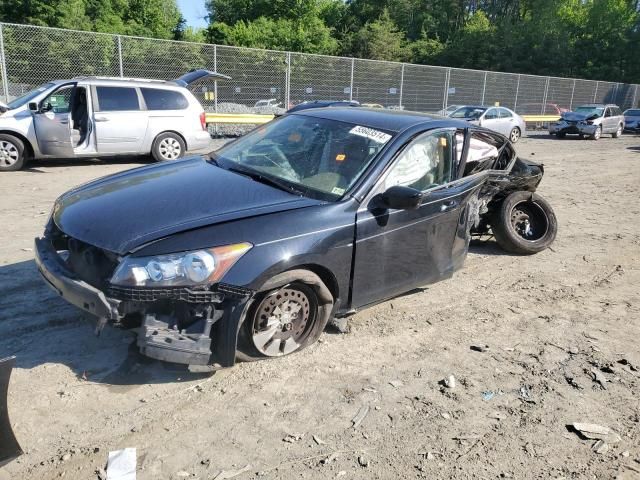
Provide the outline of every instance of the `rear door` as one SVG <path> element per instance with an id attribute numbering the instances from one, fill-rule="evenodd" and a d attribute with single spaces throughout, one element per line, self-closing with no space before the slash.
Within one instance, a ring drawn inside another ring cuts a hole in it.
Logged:
<path id="1" fill-rule="evenodd" d="M 142 102 L 137 88 L 132 86 L 102 85 L 96 85 L 92 87 L 94 108 L 93 115 L 96 133 L 97 149 L 99 154 L 149 153 L 141 150 L 147 129 L 148 121 L 148 112 L 142 109 Z"/>
<path id="2" fill-rule="evenodd" d="M 499 118 L 500 122 L 499 123 L 500 130 L 496 130 L 509 138 L 511 131 L 517 124 L 516 119 L 508 109 L 500 107 L 502 108 L 498 108 Z"/>
<path id="3" fill-rule="evenodd" d="M 391 166 L 364 201 L 357 213 L 355 254 L 353 278 L 352 304 L 354 308 L 373 303 L 412 289 L 450 276 L 466 254 L 466 249 L 460 242 L 465 243 L 467 205 L 484 180 L 477 177 L 453 181 L 457 168 L 455 129 L 440 129 L 423 133 L 404 147 Z M 380 200 L 381 193 L 395 185 L 409 186 L 423 192 L 423 198 L 419 207 L 411 210 L 390 209 L 383 206 Z"/>
<path id="4" fill-rule="evenodd" d="M 69 83 L 59 87 L 52 92 L 40 102 L 38 111 L 32 113 L 35 131 L 39 149 L 43 154 L 62 158 L 74 156 L 71 135 L 71 118 L 70 108 L 75 90 L 76 83 Z"/>

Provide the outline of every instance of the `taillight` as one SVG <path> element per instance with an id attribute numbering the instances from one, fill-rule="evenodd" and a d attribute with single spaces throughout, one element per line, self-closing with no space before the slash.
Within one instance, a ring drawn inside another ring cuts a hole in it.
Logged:
<path id="1" fill-rule="evenodd" d="M 201 112 L 199 117 L 202 129 L 205 130 L 207 130 L 206 119 L 206 115 L 204 111 L 202 112 Z"/>

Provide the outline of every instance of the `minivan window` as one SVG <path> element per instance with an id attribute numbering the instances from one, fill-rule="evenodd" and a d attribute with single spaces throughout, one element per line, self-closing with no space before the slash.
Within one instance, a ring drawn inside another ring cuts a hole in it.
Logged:
<path id="1" fill-rule="evenodd" d="M 14 109 L 20 107 L 25 104 L 29 102 L 37 96 L 54 85 L 53 83 L 46 83 L 30 91 L 15 99 L 8 103 L 7 105 L 9 109 Z"/>
<path id="2" fill-rule="evenodd" d="M 135 88 L 119 87 L 97 86 L 96 90 L 100 111 L 124 111 L 139 110 L 139 103 L 137 93 Z"/>
<path id="3" fill-rule="evenodd" d="M 188 100 L 179 92 L 171 90 L 152 88 L 141 88 L 141 91 L 148 110 L 175 110 L 186 109 L 188 106 Z"/>

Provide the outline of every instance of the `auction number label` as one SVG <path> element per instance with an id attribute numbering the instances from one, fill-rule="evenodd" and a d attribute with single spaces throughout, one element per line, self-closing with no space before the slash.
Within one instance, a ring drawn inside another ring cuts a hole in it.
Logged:
<path id="1" fill-rule="evenodd" d="M 366 127 L 362 126 L 356 126 L 349 131 L 349 133 L 363 137 L 382 144 L 386 143 L 391 137 L 391 135 L 381 131 Z"/>

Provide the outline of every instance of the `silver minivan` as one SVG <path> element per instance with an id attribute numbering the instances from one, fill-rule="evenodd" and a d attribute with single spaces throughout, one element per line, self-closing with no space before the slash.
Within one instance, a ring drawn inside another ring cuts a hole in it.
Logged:
<path id="1" fill-rule="evenodd" d="M 144 154 L 150 154 L 158 161 L 178 159 L 188 151 L 207 147 L 210 140 L 204 110 L 196 98 L 186 87 L 193 82 L 209 77 L 230 78 L 207 70 L 194 70 L 173 81 L 165 81 L 111 77 L 80 77 L 49 82 L 0 107 L 0 170 L 20 170 L 30 158 L 73 158 Z"/>

